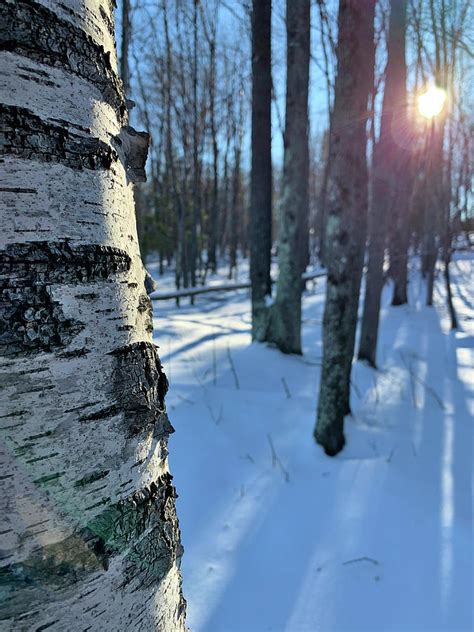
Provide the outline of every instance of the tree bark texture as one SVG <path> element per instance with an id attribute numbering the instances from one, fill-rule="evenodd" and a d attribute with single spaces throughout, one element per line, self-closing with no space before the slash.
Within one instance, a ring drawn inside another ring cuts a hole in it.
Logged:
<path id="1" fill-rule="evenodd" d="M 443 158 L 443 151 L 445 120 L 445 112 L 443 112 L 438 119 L 431 122 L 426 184 L 426 201 L 424 211 L 424 265 L 427 278 L 427 291 L 426 304 L 432 307 L 436 265 L 439 248 L 438 236 L 444 231 L 440 228 L 445 219 L 443 215 L 444 202 L 446 195 L 444 189 Z"/>
<path id="2" fill-rule="evenodd" d="M 252 120 L 251 143 L 252 156 L 251 161 L 250 222 L 250 266 L 252 305 L 252 339 L 260 341 L 265 340 L 268 324 L 268 311 L 265 298 L 271 296 L 270 266 L 271 262 L 272 198 L 271 129 L 271 0 L 253 0 L 252 11 Z"/>
<path id="3" fill-rule="evenodd" d="M 287 3 L 286 25 L 287 29 L 287 75 L 286 116 L 284 140 L 284 161 L 278 231 L 278 259 L 279 273 L 275 301 L 271 308 L 267 340 L 275 343 L 282 352 L 301 354 L 301 298 L 302 290 L 301 275 L 306 267 L 308 250 L 308 187 L 309 165 L 308 130 L 308 96 L 310 41 L 310 0 L 295 0 Z"/>
<path id="4" fill-rule="evenodd" d="M 213 160 L 213 177 L 212 200 L 210 210 L 209 233 L 207 266 L 211 271 L 215 273 L 217 268 L 217 260 L 216 255 L 218 238 L 219 208 L 219 159 L 218 134 L 216 118 L 216 43 L 214 35 L 209 42 L 210 52 L 209 104 L 210 112 L 210 125 Z"/>
<path id="5" fill-rule="evenodd" d="M 374 148 L 372 175 L 372 198 L 370 206 L 368 260 L 365 294 L 359 351 L 358 357 L 375 367 L 381 296 L 383 285 L 383 273 L 385 246 L 388 226 L 391 219 L 395 222 L 402 221 L 408 226 L 408 205 L 409 199 L 406 177 L 407 161 L 406 150 L 399 146 L 406 134 L 407 117 L 405 45 L 406 29 L 406 0 L 392 0 L 388 40 L 388 55 L 382 111 L 380 137 Z M 406 292 L 406 262 L 401 241 L 398 251 L 403 259 L 397 263 L 393 261 L 397 279 L 397 294 Z"/>
<path id="6" fill-rule="evenodd" d="M 2 539 L 0 579 L 0 626 L 2 630 L 158 630 L 174 632 L 184 629 L 185 602 L 182 597 L 179 561 L 182 551 L 175 507 L 175 493 L 167 463 L 167 439 L 171 431 L 164 400 L 168 384 L 152 339 L 152 313 L 139 252 L 131 182 L 143 180 L 149 137 L 128 127 L 123 87 L 118 77 L 114 33 L 113 2 L 91 0 L 4 0 L 0 8 L 1 104 L 1 244 L 0 248 L 1 324 L 0 510 Z"/>
<path id="7" fill-rule="evenodd" d="M 408 280 L 408 250 L 410 238 L 410 172 L 409 168 L 411 155 L 399 144 L 396 150 L 398 157 L 394 188 L 395 201 L 393 208 L 393 230 L 390 254 L 390 273 L 394 284 L 392 304 L 396 306 L 406 304 L 408 300 L 407 290 Z M 403 138 L 403 128 L 407 129 L 409 125 L 407 113 L 407 91 L 406 86 L 407 74 L 405 55 L 407 0 L 391 0 L 391 21 L 394 25 L 395 52 L 396 56 L 394 73 L 396 73 L 396 87 L 398 98 L 396 102 L 399 110 L 397 114 L 398 124 L 398 144 Z"/>
<path id="8" fill-rule="evenodd" d="M 129 51 L 131 35 L 130 3 L 130 0 L 122 0 L 121 25 L 121 44 L 120 67 L 120 75 L 122 80 L 124 92 L 126 97 L 130 97 L 130 78 L 129 55 Z"/>
<path id="9" fill-rule="evenodd" d="M 373 85 L 374 49 L 373 37 L 375 0 L 340 0 L 338 21 L 339 35 L 337 48 L 337 70 L 333 116 L 331 121 L 330 156 L 331 166 L 328 183 L 327 216 L 327 283 L 325 309 L 323 323 L 323 358 L 315 438 L 330 456 L 338 453 L 344 446 L 343 422 L 348 406 L 348 389 L 354 345 L 360 282 L 362 271 L 366 230 L 368 198 L 368 182 L 366 156 L 366 132 L 368 96 Z"/>

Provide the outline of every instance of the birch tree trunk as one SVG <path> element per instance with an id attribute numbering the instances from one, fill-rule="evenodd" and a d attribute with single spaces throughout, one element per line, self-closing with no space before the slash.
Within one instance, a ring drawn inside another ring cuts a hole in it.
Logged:
<path id="1" fill-rule="evenodd" d="M 0 507 L 2 542 L 0 581 L 0 626 L 2 630 L 160 630 L 174 632 L 184 629 L 185 602 L 182 597 L 179 561 L 182 551 L 175 507 L 175 492 L 167 466 L 167 438 L 172 429 L 164 408 L 167 383 L 152 337 L 151 304 L 144 287 L 145 272 L 139 254 L 131 182 L 143 179 L 149 137 L 128 127 L 124 94 L 117 73 L 112 2 L 62 0 L 4 0 L 0 8 L 2 177 L 1 184 L 1 330 Z"/>
<path id="2" fill-rule="evenodd" d="M 406 133 L 406 66 L 405 62 L 406 8 L 406 0 L 392 0 L 388 40 L 388 55 L 381 121 L 380 137 L 374 149 L 372 176 L 372 200 L 370 212 L 369 231 L 368 264 L 360 343 L 358 357 L 375 367 L 381 296 L 383 285 L 383 267 L 388 224 L 393 213 L 395 223 L 398 218 L 408 224 L 408 194 L 405 175 L 407 157 L 399 144 Z M 403 284 L 403 269 L 406 275 L 406 263 L 394 261 L 395 269 L 399 271 L 397 276 L 399 292 L 406 291 L 406 277 Z M 403 248 L 401 244 L 400 253 L 403 258 Z"/>
<path id="3" fill-rule="evenodd" d="M 302 290 L 301 275 L 306 266 L 308 230 L 308 187 L 309 165 L 308 132 L 308 96 L 310 41 L 310 0 L 294 0 L 287 2 L 286 24 L 287 32 L 287 76 L 286 115 L 284 141 L 284 161 L 278 232 L 278 260 L 279 272 L 275 302 L 272 306 L 267 340 L 275 343 L 282 352 L 301 354 L 301 296 Z"/>
<path id="4" fill-rule="evenodd" d="M 360 282 L 363 262 L 368 200 L 368 182 L 366 158 L 366 132 L 368 95 L 373 85 L 374 51 L 373 33 L 375 0 L 340 0 L 338 21 L 337 68 L 334 107 L 331 122 L 330 155 L 331 167 L 328 178 L 326 261 L 328 271 L 325 308 L 323 323 L 323 357 L 315 438 L 324 448 L 328 455 L 336 455 L 344 446 L 343 422 L 348 406 L 348 390 L 353 354 Z"/>
<path id="5" fill-rule="evenodd" d="M 260 341 L 265 340 L 268 323 L 268 311 L 265 298 L 271 296 L 270 266 L 271 262 L 272 196 L 271 129 L 271 0 L 253 0 L 252 11 L 252 121 L 251 144 L 252 149 L 250 205 L 250 265 L 252 305 L 252 339 Z"/>

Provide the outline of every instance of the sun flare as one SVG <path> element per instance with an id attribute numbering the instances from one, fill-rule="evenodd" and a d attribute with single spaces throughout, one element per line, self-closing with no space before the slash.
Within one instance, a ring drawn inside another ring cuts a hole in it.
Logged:
<path id="1" fill-rule="evenodd" d="M 446 99 L 446 91 L 436 86 L 431 86 L 422 94 L 418 98 L 418 110 L 421 115 L 426 118 L 432 118 L 440 114 L 444 106 Z"/>

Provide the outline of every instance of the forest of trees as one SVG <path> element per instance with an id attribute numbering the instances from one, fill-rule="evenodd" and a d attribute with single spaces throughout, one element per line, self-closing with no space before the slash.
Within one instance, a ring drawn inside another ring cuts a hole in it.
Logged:
<path id="1" fill-rule="evenodd" d="M 239 266 L 248 260 L 252 341 L 270 344 L 285 354 L 302 355 L 302 302 L 308 277 L 325 275 L 323 350 L 314 439 L 332 457 L 345 446 L 344 422 L 351 411 L 351 374 L 355 357 L 376 369 L 382 289 L 390 280 L 393 307 L 407 305 L 410 259 L 420 257 L 428 307 L 433 305 L 436 279 L 442 278 L 452 330 L 459 326 L 450 283 L 450 262 L 458 243 L 471 244 L 474 221 L 472 190 L 472 2 L 462 0 L 121 0 L 115 10 L 111 1 L 3 0 L 0 8 L 2 180 L 1 329 L 2 358 L 0 512 L 2 516 L 1 625 L 4 630 L 184 630 L 186 604 L 182 594 L 180 567 L 182 549 L 166 443 L 173 429 L 166 413 L 167 378 L 152 339 L 154 282 L 143 266 L 156 261 L 157 277 L 174 274 L 177 310 L 184 302 L 182 289 L 205 287 L 223 266 L 228 280 L 237 282 Z"/>
<path id="2" fill-rule="evenodd" d="M 350 379 L 363 267 L 366 260 L 367 276 L 358 358 L 376 367 L 377 336 L 382 286 L 387 278 L 393 279 L 393 306 L 407 303 L 408 254 L 420 253 L 428 289 L 426 302 L 431 305 L 436 262 L 443 262 L 452 326 L 456 328 L 456 315 L 450 298 L 449 264 L 456 237 L 472 229 L 473 217 L 471 191 L 472 125 L 465 79 L 469 72 L 471 3 L 440 0 L 380 0 L 376 2 L 287 2 L 260 0 L 249 2 L 195 2 L 123 3 L 122 24 L 128 26 L 122 38 L 138 120 L 153 134 L 148 182 L 137 190 L 137 214 L 142 255 L 159 257 L 160 272 L 173 265 L 177 289 L 204 285 L 220 261 L 226 263 L 230 280 L 235 272 L 239 257 L 249 257 L 252 294 L 252 335 L 255 340 L 275 343 L 284 353 L 301 353 L 301 275 L 310 263 L 327 268 L 328 280 L 324 333 L 325 347 L 316 437 L 330 453 L 337 453 L 343 444 L 342 422 L 350 410 Z M 312 117 L 307 95 L 324 106 L 319 119 Z M 270 272 L 273 254 L 278 264 L 279 275 L 274 291 Z M 441 94 L 440 112 L 431 109 Z M 422 110 L 423 97 L 428 104 L 428 113 Z M 285 38 L 287 55 L 281 54 Z"/>

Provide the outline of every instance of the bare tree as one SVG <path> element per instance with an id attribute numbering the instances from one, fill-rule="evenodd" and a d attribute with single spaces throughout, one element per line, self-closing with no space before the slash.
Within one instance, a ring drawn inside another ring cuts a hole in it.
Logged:
<path id="1" fill-rule="evenodd" d="M 250 205 L 250 249 L 251 253 L 250 264 L 252 304 L 252 338 L 261 342 L 266 337 L 268 322 L 267 297 L 271 297 L 271 282 L 270 275 L 272 230 L 272 172 L 271 149 L 271 106 L 272 90 L 271 67 L 271 0 L 253 0 L 252 9 L 252 119 L 251 145 L 252 147 Z"/>
<path id="2" fill-rule="evenodd" d="M 353 355 L 359 291 L 363 260 L 368 201 L 368 181 L 366 157 L 366 133 L 368 97 L 373 86 L 374 60 L 374 16 L 375 0 L 340 0 L 338 21 L 337 70 L 333 113 L 331 123 L 330 156 L 331 164 L 328 186 L 327 261 L 328 273 L 323 328 L 323 357 L 315 438 L 330 456 L 336 454 L 344 447 L 343 420 L 348 411 L 349 399 L 348 389 Z"/>
<path id="3" fill-rule="evenodd" d="M 373 150 L 372 185 L 372 198 L 370 206 L 368 258 L 365 295 L 360 344 L 358 357 L 375 367 L 379 319 L 380 305 L 384 274 L 383 267 L 388 223 L 392 217 L 400 223 L 408 224 L 407 210 L 410 193 L 407 180 L 407 151 L 400 143 L 406 142 L 407 113 L 405 45 L 406 29 L 406 0 L 392 0 L 387 48 L 388 59 L 385 74 L 385 82 L 380 129 L 380 137 Z M 406 301 L 406 280 L 399 278 L 396 293 L 397 299 L 401 302 Z M 403 277 L 402 269 L 406 271 L 406 264 L 399 262 L 392 262 L 392 269 L 400 269 L 398 277 Z M 403 259 L 403 252 L 399 253 Z"/>
<path id="4" fill-rule="evenodd" d="M 266 339 L 277 344 L 278 348 L 285 353 L 301 353 L 301 299 L 302 289 L 301 274 L 306 267 L 308 247 L 308 187 L 309 165 L 308 132 L 308 95 L 310 44 L 310 0 L 288 0 L 286 17 L 287 39 L 287 80 L 283 178 L 279 205 L 278 244 L 278 260 L 279 272 L 275 301 L 271 308 L 269 327 Z"/>

